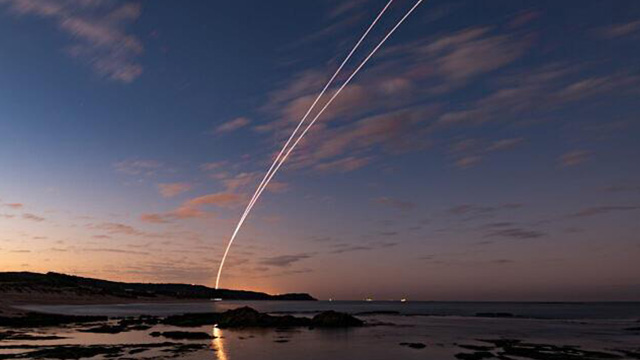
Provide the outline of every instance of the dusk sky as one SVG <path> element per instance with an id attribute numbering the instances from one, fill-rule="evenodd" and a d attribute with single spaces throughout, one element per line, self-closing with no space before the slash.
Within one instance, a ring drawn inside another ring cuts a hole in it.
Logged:
<path id="1" fill-rule="evenodd" d="M 636 0 L 489 0 L 485 1 L 427 0 L 413 13 L 325 113 L 278 174 L 257 205 L 233 246 L 220 286 L 277 293 L 306 291 L 319 298 L 457 300 L 640 300 L 640 3 Z M 386 0 L 232 1 L 0 0 L 0 271 L 51 271 L 123 281 L 196 283 L 212 286 L 226 242 L 260 180 L 290 132 Z M 338 80 L 345 78 L 415 1 L 396 0 Z"/>

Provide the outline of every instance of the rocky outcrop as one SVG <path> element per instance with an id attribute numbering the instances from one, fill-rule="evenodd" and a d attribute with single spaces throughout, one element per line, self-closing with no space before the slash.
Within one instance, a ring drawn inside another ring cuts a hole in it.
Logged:
<path id="1" fill-rule="evenodd" d="M 162 321 L 163 324 L 184 327 L 195 327 L 207 325 L 216 325 L 221 328 L 275 328 L 298 327 L 347 327 L 362 326 L 364 323 L 360 320 L 350 315 L 333 311 L 322 312 L 311 319 L 302 317 L 296 317 L 289 315 L 279 316 L 275 316 L 259 312 L 251 307 L 243 307 L 220 313 L 211 313 L 189 314 L 170 316 Z"/>
<path id="2" fill-rule="evenodd" d="M 169 331 L 167 332 L 152 332 L 150 335 L 153 337 L 163 337 L 174 340 L 208 340 L 213 338 L 213 336 L 207 333 L 203 332 L 195 332 L 173 331 Z"/>
<path id="3" fill-rule="evenodd" d="M 221 314 L 217 323 L 218 327 L 223 328 L 238 328 L 261 327 L 268 328 L 309 326 L 312 322 L 306 318 L 299 318 L 287 315 L 288 316 L 273 316 L 263 313 L 261 313 L 249 307 L 241 307 L 241 308 L 230 310 Z"/>
<path id="4" fill-rule="evenodd" d="M 356 327 L 363 326 L 364 322 L 350 315 L 345 313 L 341 313 L 333 311 L 325 311 L 313 317 L 311 321 L 311 327 Z"/>

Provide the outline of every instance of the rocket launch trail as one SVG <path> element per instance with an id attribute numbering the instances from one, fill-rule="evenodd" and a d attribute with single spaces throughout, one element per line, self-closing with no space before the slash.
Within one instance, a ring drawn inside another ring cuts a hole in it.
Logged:
<path id="1" fill-rule="evenodd" d="M 238 233 L 256 202 L 273 177 L 284 163 L 288 157 L 302 139 L 324 112 L 358 73 L 391 36 L 414 11 L 424 0 L 418 0 L 385 36 L 334 93 L 310 122 L 306 126 L 302 132 L 298 136 L 299 131 L 317 104 L 366 37 L 387 10 L 394 0 L 390 0 L 380 12 L 355 45 L 316 98 L 296 127 L 275 159 L 259 185 L 237 224 L 227 245 L 221 261 L 219 267 L 216 279 L 216 289 L 218 289 L 224 264 L 233 243 Z M 294 138 L 297 139 L 291 144 Z"/>

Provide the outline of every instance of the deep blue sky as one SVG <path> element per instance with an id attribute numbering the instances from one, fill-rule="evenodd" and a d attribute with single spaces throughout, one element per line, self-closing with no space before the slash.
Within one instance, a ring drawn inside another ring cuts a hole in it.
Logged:
<path id="1" fill-rule="evenodd" d="M 640 191 L 638 100 L 640 93 L 640 5 L 635 1 L 430 1 L 422 4 L 330 108 L 274 180 L 238 238 L 222 285 L 274 292 L 307 291 L 320 297 L 456 299 L 607 300 L 640 299 L 638 222 Z M 83 0 L 0 0 L 0 270 L 57 271 L 122 280 L 195 282 L 211 285 L 227 238 L 271 159 L 315 96 L 386 1 L 360 0 L 211 2 Z M 340 77 L 341 81 L 414 3 L 397 0 Z"/>

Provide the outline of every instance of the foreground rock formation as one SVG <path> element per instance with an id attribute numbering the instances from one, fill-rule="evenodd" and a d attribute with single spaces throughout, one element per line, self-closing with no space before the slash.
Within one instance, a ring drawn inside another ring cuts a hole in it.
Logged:
<path id="1" fill-rule="evenodd" d="M 354 327 L 363 326 L 364 322 L 348 314 L 331 311 L 322 312 L 312 318 L 296 317 L 289 315 L 275 316 L 260 312 L 249 307 L 242 307 L 220 313 L 194 313 L 169 316 L 164 318 L 145 316 L 134 318 L 121 318 L 115 323 L 109 318 L 102 316 L 74 316 L 36 313 L 28 313 L 22 316 L 0 317 L 0 327 L 15 328 L 33 328 L 59 326 L 72 324 L 79 326 L 86 324 L 91 326 L 78 331 L 82 332 L 114 334 L 134 330 L 147 330 L 157 324 L 161 324 L 182 327 L 216 326 L 220 328 L 275 328 L 298 327 L 324 328 L 329 327 Z"/>
<path id="2" fill-rule="evenodd" d="M 163 320 L 164 324 L 168 325 L 188 327 L 194 327 L 206 325 L 216 325 L 221 328 L 270 328 L 293 327 L 355 327 L 365 325 L 362 321 L 348 314 L 340 313 L 332 311 L 323 312 L 313 317 L 312 319 L 288 315 L 280 316 L 273 316 L 265 313 L 261 313 L 249 307 L 242 307 L 237 309 L 229 310 L 223 313 L 211 313 L 189 314 L 170 316 Z"/>

